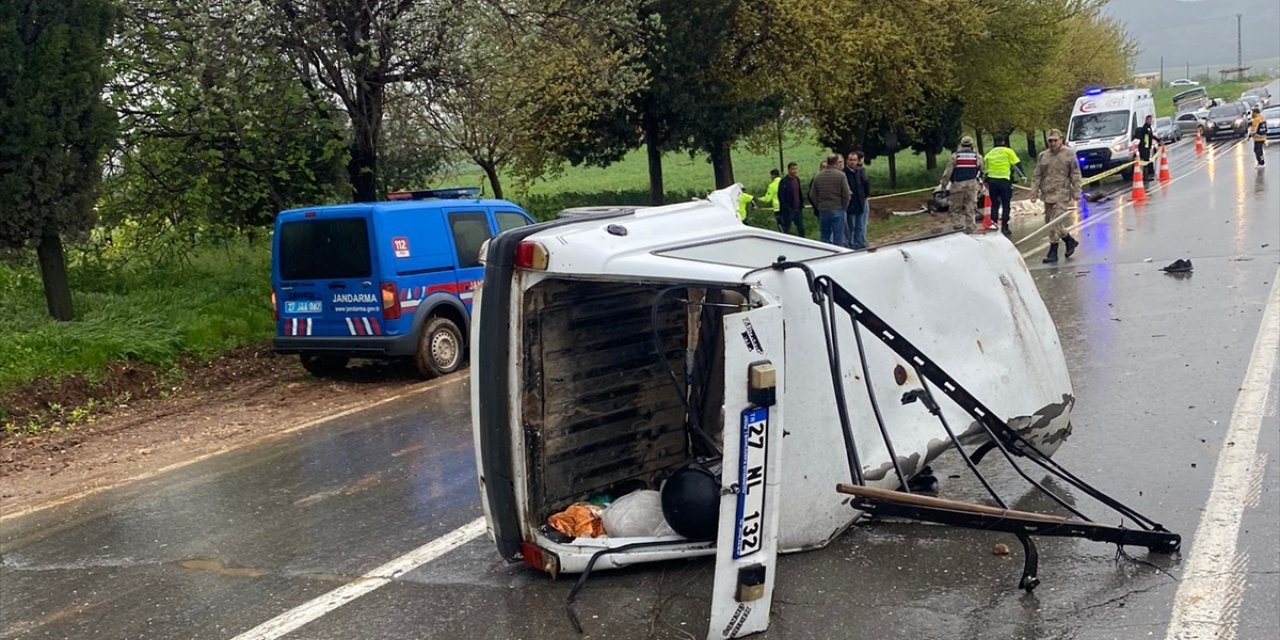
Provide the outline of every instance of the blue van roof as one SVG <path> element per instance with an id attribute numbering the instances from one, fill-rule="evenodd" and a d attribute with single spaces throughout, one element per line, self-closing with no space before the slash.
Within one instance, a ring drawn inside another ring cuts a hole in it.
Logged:
<path id="1" fill-rule="evenodd" d="M 494 199 L 423 199 L 421 200 L 384 201 L 368 203 L 349 203 L 292 208 L 280 212 L 279 216 L 309 212 L 324 213 L 332 213 L 336 212 L 347 213 L 365 210 L 372 211 L 414 209 L 432 209 L 454 207 L 461 205 L 476 206 L 505 207 L 512 207 L 524 211 L 522 207 L 506 200 Z"/>

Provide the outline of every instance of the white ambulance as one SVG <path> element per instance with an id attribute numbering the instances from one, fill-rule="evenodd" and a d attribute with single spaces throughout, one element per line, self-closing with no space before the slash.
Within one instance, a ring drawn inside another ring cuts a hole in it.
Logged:
<path id="1" fill-rule="evenodd" d="M 1132 180 L 1131 166 L 1137 157 L 1135 147 L 1131 144 L 1147 116 L 1155 117 L 1155 107 L 1151 91 L 1127 86 L 1089 89 L 1075 101 L 1067 133 L 1067 143 L 1075 150 L 1083 177 L 1087 177 L 1126 165 L 1131 167 L 1120 172 L 1124 180 Z"/>
<path id="2" fill-rule="evenodd" d="M 1037 583 L 1032 535 L 1070 535 L 1175 550 L 1177 538 L 1130 509 L 1122 512 L 1131 529 L 1094 524 L 1065 499 L 1053 497 L 1068 516 L 1014 512 L 992 491 L 993 506 L 920 496 L 910 482 L 938 456 L 955 449 L 975 476 L 985 453 L 1011 461 L 1023 457 L 1078 491 L 1117 509 L 1124 507 L 1072 476 L 1059 474 L 1050 457 L 1070 434 L 1074 393 L 1055 326 L 1016 247 L 1002 236 L 955 233 L 857 251 L 744 225 L 736 215 L 739 185 L 689 203 L 571 217 L 503 233 L 487 243 L 484 282 L 477 295 L 473 328 L 472 414 L 480 489 L 491 538 L 502 556 L 551 574 L 581 574 L 569 603 L 591 571 L 702 555 L 716 557 L 707 638 L 738 638 L 767 628 L 779 553 L 823 548 L 865 513 L 907 517 L 1015 535 L 1026 549 L 1021 587 L 1030 591 Z M 641 494 L 660 494 L 662 526 L 644 534 L 557 527 L 561 514 Z M 1022 478 L 1054 497 L 1025 472 Z"/>

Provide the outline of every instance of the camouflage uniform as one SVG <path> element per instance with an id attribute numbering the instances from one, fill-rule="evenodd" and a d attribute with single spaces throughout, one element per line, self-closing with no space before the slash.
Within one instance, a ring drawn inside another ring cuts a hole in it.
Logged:
<path id="1" fill-rule="evenodd" d="M 1082 178 L 1074 150 L 1064 143 L 1056 152 L 1047 149 L 1039 154 L 1031 186 L 1031 196 L 1043 200 L 1045 207 L 1044 219 L 1047 226 L 1057 217 L 1070 209 L 1080 196 L 1082 188 L 1081 184 Z M 1049 241 L 1055 243 L 1067 236 L 1062 230 L 1062 223 L 1058 222 L 1049 227 Z"/>
<path id="2" fill-rule="evenodd" d="M 972 147 L 973 143 L 971 137 L 965 136 L 961 141 L 960 147 L 949 159 L 942 175 L 940 186 L 946 188 L 950 182 L 949 211 L 953 225 L 971 233 L 977 229 L 975 218 L 977 211 L 977 198 L 980 191 L 980 176 L 984 168 L 982 157 L 975 152 Z"/>

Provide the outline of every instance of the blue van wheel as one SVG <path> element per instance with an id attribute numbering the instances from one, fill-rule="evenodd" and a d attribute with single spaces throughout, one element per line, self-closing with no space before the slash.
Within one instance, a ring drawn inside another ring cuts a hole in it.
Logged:
<path id="1" fill-rule="evenodd" d="M 426 321 L 420 334 L 415 362 L 418 371 L 425 379 L 446 375 L 459 369 L 464 359 L 464 346 L 461 332 L 457 325 L 447 318 L 437 316 L 430 318 Z"/>

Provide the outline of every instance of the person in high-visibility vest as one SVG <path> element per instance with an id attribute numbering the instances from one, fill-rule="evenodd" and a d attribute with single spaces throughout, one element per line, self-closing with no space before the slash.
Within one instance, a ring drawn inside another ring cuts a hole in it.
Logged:
<path id="1" fill-rule="evenodd" d="M 1143 163 L 1143 179 L 1153 179 L 1155 175 L 1155 168 L 1151 160 L 1154 148 L 1159 145 L 1159 139 L 1154 129 L 1152 115 L 1147 115 L 1143 125 L 1139 127 L 1135 135 L 1138 142 L 1139 156 Z"/>
<path id="2" fill-rule="evenodd" d="M 1003 234 L 1007 236 L 1012 235 L 1009 226 L 1013 183 L 1012 176 L 1015 171 L 1020 179 L 1025 181 L 1026 177 L 1020 165 L 1020 159 L 1015 151 L 1008 146 L 1008 139 L 1006 135 L 998 134 L 994 137 L 994 147 L 985 154 L 983 159 L 986 171 L 988 189 L 991 201 L 990 216 L 993 224 L 998 223 Z"/>
<path id="3" fill-rule="evenodd" d="M 1252 116 L 1249 130 L 1253 140 L 1255 157 L 1259 167 L 1265 166 L 1264 149 L 1267 141 L 1268 129 L 1266 118 L 1262 116 L 1261 111 L 1257 106 L 1252 109 Z"/>
<path id="4" fill-rule="evenodd" d="M 741 194 L 738 201 L 737 207 L 739 218 L 744 221 L 746 220 L 748 207 L 755 198 L 744 190 Z"/>
<path id="5" fill-rule="evenodd" d="M 770 172 L 770 181 L 763 196 L 756 197 L 756 200 L 763 205 L 766 210 L 773 214 L 779 230 L 783 227 L 782 221 L 779 215 L 779 208 L 778 191 L 781 180 L 779 169 L 772 169 Z"/>

